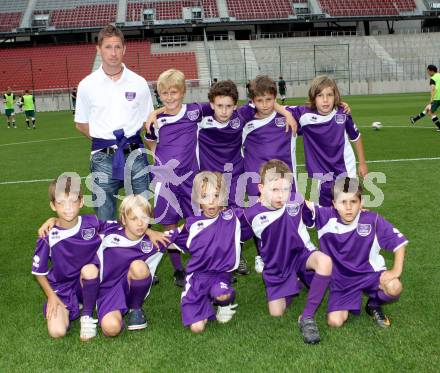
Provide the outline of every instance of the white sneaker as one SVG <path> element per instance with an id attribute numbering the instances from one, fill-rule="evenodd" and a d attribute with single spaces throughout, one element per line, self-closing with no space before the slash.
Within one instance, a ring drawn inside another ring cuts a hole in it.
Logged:
<path id="1" fill-rule="evenodd" d="M 261 257 L 262 256 L 256 256 L 255 259 L 255 270 L 256 272 L 261 274 L 263 271 L 264 267 L 264 263 Z"/>
<path id="2" fill-rule="evenodd" d="M 216 318 L 218 322 L 222 323 L 226 323 L 230 321 L 233 317 L 236 312 L 236 310 L 235 310 L 238 306 L 238 304 L 229 304 L 231 305 L 223 306 L 218 306 L 217 311 Z"/>
<path id="3" fill-rule="evenodd" d="M 91 318 L 93 317 L 87 316 L 82 316 L 80 319 L 80 340 L 82 341 L 86 341 L 96 337 L 97 333 L 97 326 L 98 320 Z"/>

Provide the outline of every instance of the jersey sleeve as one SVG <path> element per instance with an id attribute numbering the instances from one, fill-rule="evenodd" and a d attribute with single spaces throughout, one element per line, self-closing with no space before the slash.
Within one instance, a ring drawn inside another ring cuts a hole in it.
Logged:
<path id="1" fill-rule="evenodd" d="M 75 122 L 78 123 L 89 123 L 90 111 L 90 105 L 88 101 L 84 86 L 80 83 L 78 87 L 76 104 L 75 111 Z"/>
<path id="2" fill-rule="evenodd" d="M 187 227 L 187 224 L 186 224 L 182 226 L 184 227 L 178 229 L 175 237 L 173 242 L 176 248 L 181 251 L 184 252 L 188 252 L 188 249 L 186 245 L 189 235 L 189 231 Z"/>
<path id="3" fill-rule="evenodd" d="M 238 115 L 242 118 L 244 123 L 251 122 L 249 121 L 253 120 L 256 113 L 256 108 L 248 103 L 247 103 L 238 108 L 237 111 Z"/>
<path id="4" fill-rule="evenodd" d="M 50 249 L 47 238 L 41 238 L 37 240 L 36 247 L 33 258 L 32 270 L 32 274 L 37 275 L 47 275 L 49 271 Z"/>
<path id="5" fill-rule="evenodd" d="M 394 252 L 407 243 L 408 241 L 404 235 L 396 228 L 394 228 L 392 224 L 382 217 L 383 216 L 378 215 L 376 221 L 376 236 L 380 247 L 384 250 Z"/>
<path id="6" fill-rule="evenodd" d="M 235 213 L 239 221 L 240 225 L 241 232 L 241 236 L 240 240 L 243 242 L 248 240 L 252 238 L 254 234 L 252 228 L 248 222 L 244 214 L 244 209 L 239 208 L 235 208 Z"/>
<path id="7" fill-rule="evenodd" d="M 214 111 L 211 107 L 210 103 L 200 103 L 199 105 L 201 109 L 201 113 L 202 117 L 211 116 L 215 115 L 214 114 Z M 202 119 L 201 117 L 200 119 Z"/>
<path id="8" fill-rule="evenodd" d="M 432 85 L 434 85 L 435 87 L 436 84 L 434 80 L 432 79 L 431 78 L 429 84 Z"/>
<path id="9" fill-rule="evenodd" d="M 150 127 L 150 133 L 146 132 L 144 136 L 144 139 L 147 141 L 154 141 L 158 140 L 157 132 L 156 126 L 155 128 L 154 124 L 151 124 Z"/>
<path id="10" fill-rule="evenodd" d="M 304 203 L 302 209 L 302 219 L 304 223 L 308 228 L 312 228 L 315 226 L 316 212 L 316 206 L 313 202 L 313 204 L 312 208 L 309 208 L 306 203 Z"/>
<path id="11" fill-rule="evenodd" d="M 106 233 L 108 230 L 116 227 L 120 225 L 119 224 L 117 221 L 105 221 L 97 220 L 98 222 L 98 234 L 106 234 Z"/>
<path id="12" fill-rule="evenodd" d="M 352 141 L 356 141 L 360 137 L 360 133 L 358 129 L 351 116 L 352 115 L 347 115 L 347 116 L 345 124 L 345 129 L 347 133 L 350 140 Z"/>

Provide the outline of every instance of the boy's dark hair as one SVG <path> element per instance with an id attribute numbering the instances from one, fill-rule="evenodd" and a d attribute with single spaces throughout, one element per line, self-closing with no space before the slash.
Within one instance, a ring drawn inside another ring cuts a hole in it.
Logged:
<path id="1" fill-rule="evenodd" d="M 56 196 L 62 193 L 67 195 L 71 193 L 77 193 L 79 198 L 83 198 L 83 192 L 81 184 L 81 180 L 79 176 L 71 173 L 62 173 L 58 178 L 51 181 L 49 185 L 48 193 L 50 202 L 55 202 Z"/>
<path id="2" fill-rule="evenodd" d="M 235 105 L 237 104 L 239 96 L 237 86 L 233 81 L 229 80 L 224 80 L 213 84 L 210 89 L 208 95 L 209 102 L 214 103 L 215 97 L 220 96 L 226 96 L 231 97 Z"/>
<path id="3" fill-rule="evenodd" d="M 427 70 L 428 70 L 432 71 L 436 73 L 438 70 L 436 66 L 431 64 L 427 66 Z"/>
<path id="4" fill-rule="evenodd" d="M 280 160 L 276 159 L 272 159 L 262 164 L 259 171 L 260 177 L 260 183 L 265 185 L 266 178 L 269 174 L 277 177 L 278 178 L 286 178 L 291 179 L 293 176 L 292 172 L 289 167 L 286 163 Z"/>
<path id="5" fill-rule="evenodd" d="M 250 82 L 249 93 L 249 98 L 253 100 L 255 97 L 262 96 L 266 94 L 270 94 L 276 97 L 277 95 L 277 86 L 276 82 L 266 75 L 262 76 L 258 76 Z"/>
<path id="6" fill-rule="evenodd" d="M 320 75 L 315 77 L 312 81 L 308 93 L 308 97 L 307 106 L 312 109 L 316 109 L 316 99 L 317 95 L 323 91 L 326 87 L 332 88 L 334 93 L 334 106 L 337 107 L 341 104 L 341 96 L 338 88 L 335 81 L 329 77 L 324 75 Z"/>
<path id="7" fill-rule="evenodd" d="M 360 182 L 357 178 L 344 177 L 346 178 L 341 178 L 336 180 L 333 186 L 332 191 L 332 197 L 335 202 L 339 194 L 344 193 L 354 193 L 361 201 L 362 197 L 363 188 Z"/>
<path id="8" fill-rule="evenodd" d="M 105 38 L 116 37 L 120 38 L 121 41 L 124 46 L 125 44 L 125 39 L 123 34 L 121 30 L 113 25 L 109 24 L 104 27 L 99 31 L 97 40 L 98 46 L 102 46 L 103 40 Z"/>

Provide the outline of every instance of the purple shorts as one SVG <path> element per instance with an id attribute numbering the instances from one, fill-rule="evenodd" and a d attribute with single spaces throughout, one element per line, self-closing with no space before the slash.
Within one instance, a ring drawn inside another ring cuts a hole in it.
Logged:
<path id="1" fill-rule="evenodd" d="M 332 201 L 333 201 L 332 193 L 332 189 L 334 184 L 334 181 L 324 181 L 319 183 L 319 205 L 325 207 L 329 207 L 333 205 Z"/>
<path id="2" fill-rule="evenodd" d="M 120 311 L 123 316 L 127 311 L 128 313 L 127 299 L 129 292 L 129 285 L 127 277 L 122 278 L 116 285 L 111 288 L 101 288 L 98 295 L 97 304 L 97 312 L 99 323 L 101 323 L 105 315 L 113 311 Z"/>
<path id="3" fill-rule="evenodd" d="M 59 298 L 66 306 L 69 313 L 69 320 L 71 321 L 77 319 L 80 315 L 79 303 L 83 302 L 82 301 L 82 288 L 80 283 L 80 279 L 66 283 L 60 284 L 50 284 L 52 288 L 56 293 Z M 47 302 L 43 307 L 43 312 L 45 318 L 46 316 Z"/>
<path id="4" fill-rule="evenodd" d="M 302 286 L 298 274 L 306 272 L 306 263 L 311 254 L 316 251 L 311 251 L 304 249 L 299 251 L 295 257 L 292 272 L 286 277 L 279 277 L 271 275 L 266 275 L 263 268 L 263 279 L 266 290 L 266 297 L 268 301 L 271 301 L 283 298 L 289 298 L 300 293 Z"/>
<path id="5" fill-rule="evenodd" d="M 186 276 L 186 284 L 181 296 L 181 307 L 182 321 L 184 326 L 188 326 L 202 320 L 215 320 L 216 311 L 213 305 L 214 299 L 220 295 L 231 294 L 235 291 L 231 286 L 231 273 L 192 273 Z"/>
<path id="6" fill-rule="evenodd" d="M 327 311 L 327 313 L 338 311 L 349 311 L 355 314 L 359 314 L 361 309 L 362 301 L 362 294 L 364 293 L 370 296 L 374 297 L 379 289 L 380 282 L 380 278 L 382 271 L 359 276 L 347 278 L 343 281 L 338 280 L 338 276 L 334 277 L 332 275 L 332 280 L 330 284 Z"/>
<path id="7" fill-rule="evenodd" d="M 181 218 L 185 218 L 194 214 L 194 212 L 191 200 L 192 187 L 194 176 L 194 171 L 187 171 L 189 172 L 193 172 L 190 177 L 177 186 L 170 184 L 157 183 L 155 187 L 154 211 L 155 223 L 159 223 L 164 225 L 177 224 Z"/>

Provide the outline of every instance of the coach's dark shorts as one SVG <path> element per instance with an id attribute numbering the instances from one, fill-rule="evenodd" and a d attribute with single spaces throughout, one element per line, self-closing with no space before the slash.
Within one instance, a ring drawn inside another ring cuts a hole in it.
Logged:
<path id="1" fill-rule="evenodd" d="M 8 117 L 12 115 L 14 115 L 14 109 L 5 109 L 5 115 Z"/>
<path id="2" fill-rule="evenodd" d="M 28 117 L 35 117 L 35 111 L 33 110 L 28 110 L 30 111 L 25 111 L 25 116 Z"/>
<path id="3" fill-rule="evenodd" d="M 431 110 L 429 110 L 433 113 L 435 113 L 440 106 L 440 100 L 435 100 L 433 102 L 432 100 L 431 106 Z"/>

